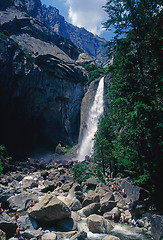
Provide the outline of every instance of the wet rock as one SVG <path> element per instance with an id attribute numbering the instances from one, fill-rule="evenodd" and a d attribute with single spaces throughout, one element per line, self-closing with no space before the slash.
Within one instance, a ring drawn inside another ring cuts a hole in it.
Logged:
<path id="1" fill-rule="evenodd" d="M 113 228 L 111 224 L 111 223 L 108 222 L 104 217 L 94 214 L 92 215 L 90 215 L 87 219 L 87 224 L 90 231 L 94 233 L 106 233 L 106 234 L 110 233 L 110 232 Z"/>
<path id="2" fill-rule="evenodd" d="M 77 225 L 73 218 L 68 218 L 58 221 L 57 222 L 55 225 L 55 226 L 58 230 L 62 230 L 64 232 L 77 230 Z"/>
<path id="3" fill-rule="evenodd" d="M 69 239 L 71 240 L 83 240 L 87 239 L 87 233 L 83 231 L 81 232 L 77 233 L 79 232 L 75 233 L 76 234 Z M 72 235 L 74 234 L 73 232 Z"/>
<path id="4" fill-rule="evenodd" d="M 35 205 L 35 206 L 28 210 L 29 216 L 37 220 L 43 221 L 44 222 L 48 222 L 56 220 L 60 220 L 65 218 L 70 217 L 71 213 L 70 209 L 61 201 L 56 197 L 51 195 L 46 194 L 40 201 L 40 202 Z"/>
<path id="5" fill-rule="evenodd" d="M 87 206 L 78 211 L 78 214 L 83 217 L 88 217 L 89 215 L 97 213 L 100 208 L 100 204 L 98 203 L 94 203 L 90 204 Z"/>
<path id="6" fill-rule="evenodd" d="M 152 236 L 154 240 L 161 240 L 163 237 L 163 216 L 161 215 L 153 215 L 151 221 L 151 230 Z"/>

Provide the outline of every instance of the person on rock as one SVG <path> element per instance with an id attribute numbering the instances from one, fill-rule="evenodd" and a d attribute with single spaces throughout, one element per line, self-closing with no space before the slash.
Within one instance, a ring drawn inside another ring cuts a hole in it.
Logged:
<path id="1" fill-rule="evenodd" d="M 20 233 L 20 231 L 21 223 L 20 223 L 17 228 L 16 231 L 16 235 L 18 239 L 19 240 L 26 240 L 24 238 Z"/>
<path id="2" fill-rule="evenodd" d="M 14 219 L 16 222 L 19 217 L 20 217 L 19 214 L 15 214 L 14 217 Z"/>

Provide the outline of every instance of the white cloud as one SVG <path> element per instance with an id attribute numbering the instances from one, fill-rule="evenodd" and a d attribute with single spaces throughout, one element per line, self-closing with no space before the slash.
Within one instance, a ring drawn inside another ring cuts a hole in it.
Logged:
<path id="1" fill-rule="evenodd" d="M 101 35 L 99 34 L 103 31 L 101 23 L 105 21 L 107 19 L 107 15 L 102 6 L 104 6 L 106 2 L 106 0 L 66 0 L 69 10 L 69 18 L 72 24 L 79 27 L 83 27 L 95 34 Z"/>

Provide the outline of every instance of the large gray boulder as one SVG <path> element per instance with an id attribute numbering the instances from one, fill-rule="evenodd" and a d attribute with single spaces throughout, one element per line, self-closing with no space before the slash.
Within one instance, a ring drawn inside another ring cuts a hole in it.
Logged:
<path id="1" fill-rule="evenodd" d="M 84 207 L 90 204 L 95 202 L 99 202 L 100 201 L 100 197 L 99 196 L 95 191 L 89 190 L 83 201 L 82 206 Z"/>
<path id="2" fill-rule="evenodd" d="M 121 189 L 124 188 L 125 188 L 125 190 L 127 197 L 127 201 L 129 202 L 130 200 L 134 201 L 143 200 L 149 197 L 149 192 L 146 190 L 142 188 L 132 184 L 132 182 L 130 182 L 128 178 L 127 178 L 123 180 L 121 184 Z"/>
<path id="3" fill-rule="evenodd" d="M 88 217 L 89 215 L 97 213 L 100 208 L 100 204 L 98 203 L 94 203 L 90 204 L 87 206 L 78 211 L 78 214 L 82 217 Z"/>
<path id="4" fill-rule="evenodd" d="M 111 224 L 111 223 L 108 222 L 104 217 L 94 214 L 92 215 L 90 215 L 87 219 L 87 224 L 90 231 L 94 233 L 102 233 L 106 234 L 110 233 L 110 232 L 113 228 Z"/>
<path id="5" fill-rule="evenodd" d="M 97 179 L 94 177 L 87 179 L 86 184 L 88 189 L 95 189 L 98 184 Z"/>
<path id="6" fill-rule="evenodd" d="M 151 230 L 152 236 L 154 240 L 159 240 L 163 239 L 163 216 L 161 215 L 153 215 L 151 221 Z"/>
<path id="7" fill-rule="evenodd" d="M 104 212 L 109 211 L 115 207 L 117 203 L 114 201 L 114 196 L 112 192 L 111 191 L 107 193 L 106 194 L 102 199 L 101 197 L 100 203 L 101 207 L 101 211 Z"/>
<path id="8" fill-rule="evenodd" d="M 6 237 L 8 238 L 14 235 L 16 230 L 17 226 L 16 222 L 15 221 L 14 223 L 12 218 L 7 215 L 9 214 L 4 213 L 0 215 L 0 229 L 4 232 L 6 233 Z"/>
<path id="9" fill-rule="evenodd" d="M 56 220 L 60 220 L 70 217 L 71 213 L 70 209 L 61 201 L 55 196 L 50 195 L 46 194 L 40 201 L 40 202 L 28 210 L 28 215 L 36 220 L 39 220 L 44 222 L 48 222 Z"/>
<path id="10" fill-rule="evenodd" d="M 38 194 L 36 193 L 30 193 L 24 192 L 19 194 L 18 194 L 14 196 L 12 196 L 8 199 L 9 205 L 10 208 L 15 211 L 23 211 L 28 209 L 29 205 L 30 205 L 32 200 L 37 203 L 39 201 L 38 196 Z"/>

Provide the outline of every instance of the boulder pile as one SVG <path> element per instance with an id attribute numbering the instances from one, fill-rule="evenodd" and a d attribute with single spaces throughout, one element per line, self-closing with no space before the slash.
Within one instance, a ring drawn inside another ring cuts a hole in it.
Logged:
<path id="1" fill-rule="evenodd" d="M 132 220 L 135 219 L 137 232 L 147 235 L 149 239 L 152 238 L 151 227 L 154 234 L 153 239 L 160 239 L 162 232 L 161 216 L 153 216 L 147 211 L 147 207 L 145 203 L 148 194 L 146 190 L 133 185 L 129 179 L 120 177 L 116 178 L 110 177 L 105 179 L 105 182 L 99 182 L 95 172 L 89 172 L 93 163 L 87 161 L 88 166 L 89 178 L 80 184 L 73 182 L 73 168 L 80 163 L 68 160 L 55 160 L 51 159 L 47 162 L 39 161 L 36 159 L 29 159 L 24 163 L 18 163 L 14 165 L 14 171 L 9 171 L 0 177 L 0 207 L 1 211 L 0 218 L 0 239 L 7 240 L 5 239 L 14 240 L 17 227 L 20 225 L 20 234 L 27 240 L 29 239 L 34 240 L 40 239 L 47 240 L 69 239 L 73 240 L 78 239 L 89 239 L 89 233 L 96 234 L 101 234 L 101 239 L 119 239 L 113 232 L 115 224 L 120 224 L 132 225 Z M 159 234 L 156 234 L 155 226 L 157 222 Z M 81 226 L 84 220 L 84 230 Z"/>

